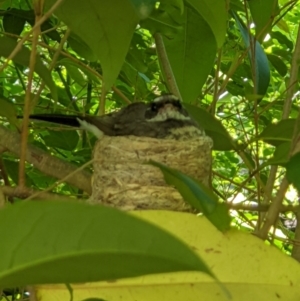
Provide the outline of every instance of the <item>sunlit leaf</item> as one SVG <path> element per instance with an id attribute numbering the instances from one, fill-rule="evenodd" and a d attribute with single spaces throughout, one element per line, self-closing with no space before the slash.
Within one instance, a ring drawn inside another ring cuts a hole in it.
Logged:
<path id="1" fill-rule="evenodd" d="M 49 201 L 41 202 L 24 202 L 0 210 L 0 233 L 2 244 L 0 262 L 0 287 L 22 286 L 27 284 L 88 282 L 138 276 L 145 274 L 179 271 L 200 271 L 212 275 L 205 263 L 184 244 L 171 235 L 152 225 L 118 210 L 102 206 L 93 206 L 81 203 Z"/>

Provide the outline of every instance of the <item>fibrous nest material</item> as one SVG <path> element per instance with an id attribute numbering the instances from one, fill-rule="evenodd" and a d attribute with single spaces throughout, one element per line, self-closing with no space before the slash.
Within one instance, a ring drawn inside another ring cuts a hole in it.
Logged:
<path id="1" fill-rule="evenodd" d="M 150 159 L 164 164 L 172 168 L 177 169 L 207 185 L 208 185 L 212 159 L 211 157 L 212 139 L 206 136 L 201 136 L 187 141 L 168 139 L 159 139 L 143 137 L 129 136 L 121 136 L 117 137 L 105 136 L 96 143 L 94 151 L 94 163 L 93 192 L 89 202 L 94 203 L 98 203 L 118 208 L 124 210 L 159 209 L 178 211 L 191 211 L 191 207 L 184 201 L 178 191 L 173 187 L 166 184 L 161 171 L 156 167 L 146 164 Z"/>

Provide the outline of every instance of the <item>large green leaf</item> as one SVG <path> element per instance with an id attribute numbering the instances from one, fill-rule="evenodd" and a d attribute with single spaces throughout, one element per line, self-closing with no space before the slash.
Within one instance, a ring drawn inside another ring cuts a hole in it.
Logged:
<path id="1" fill-rule="evenodd" d="M 280 12 L 278 4 L 278 0 L 252 0 L 247 2 L 249 6 L 253 20 L 255 24 L 256 36 L 258 36 L 260 42 L 264 40 L 266 34 L 270 31 L 272 24 L 272 22 L 278 13 Z"/>
<path id="2" fill-rule="evenodd" d="M 190 205 L 203 213 L 219 230 L 224 231 L 228 230 L 230 225 L 230 218 L 228 210 L 226 204 L 222 204 L 218 203 L 218 200 L 214 193 L 198 181 L 188 176 L 177 170 L 170 168 L 163 164 L 154 161 L 150 161 L 150 165 L 151 164 L 161 169 L 167 184 L 172 185 L 176 188 L 186 202 L 190 204 Z"/>
<path id="3" fill-rule="evenodd" d="M 255 50 L 253 54 L 250 48 L 250 38 L 253 39 L 253 38 L 249 36 L 249 33 L 246 27 L 243 23 L 241 19 L 234 13 L 233 14 L 239 29 L 246 47 L 248 50 L 249 58 L 251 65 L 254 60 L 255 76 L 254 80 L 256 89 L 255 93 L 258 95 L 258 98 L 262 98 L 266 93 L 269 85 L 270 79 L 270 71 L 269 66 L 268 59 L 262 47 L 258 41 L 255 41 Z"/>
<path id="4" fill-rule="evenodd" d="M 204 263 L 184 244 L 169 234 L 144 221 L 112 208 L 97 206 L 93 206 L 81 203 L 50 201 L 41 202 L 26 202 L 5 208 L 0 211 L 0 234 L 1 238 L 0 265 L 0 287 L 10 287 L 30 284 L 87 282 L 137 276 L 145 274 L 181 271 L 202 271 L 212 276 L 212 274 Z"/>
<path id="5" fill-rule="evenodd" d="M 35 70 L 34 71 L 44 80 L 46 84 L 49 88 L 51 92 L 52 96 L 54 100 L 57 100 L 57 92 L 55 84 L 51 76 L 51 74 L 49 70 L 45 67 L 42 61 L 38 55 L 36 58 L 35 66 Z M 16 48 L 17 44 L 17 43 L 14 39 L 7 37 L 1 37 L 0 40 L 0 56 L 7 57 L 11 54 L 12 51 Z M 27 67 L 29 66 L 30 55 L 30 51 L 26 48 L 22 47 L 20 51 L 16 54 L 12 60 L 17 63 Z"/>
<path id="6" fill-rule="evenodd" d="M 212 69 L 217 49 L 217 44 L 213 32 L 205 20 L 193 9 L 186 6 L 183 16 L 177 16 L 182 26 L 182 30 L 171 39 L 164 37 L 164 41 L 168 57 L 177 83 L 181 94 L 184 101 L 189 102 L 194 101 L 197 96 L 201 93 L 203 85 Z"/>
<path id="7" fill-rule="evenodd" d="M 205 110 L 190 104 L 184 103 L 184 106 L 192 118 L 197 121 L 200 127 L 204 129 L 207 135 L 213 139 L 213 148 L 216 150 L 232 150 L 235 148 L 235 144 L 227 131 L 220 121 L 213 116 Z"/>
<path id="8" fill-rule="evenodd" d="M 227 27 L 227 21 L 228 15 L 226 9 L 226 4 L 224 0 L 187 0 L 190 6 L 192 6 L 202 17 L 210 27 L 217 42 L 218 48 L 222 47 L 225 38 Z M 204 44 L 208 41 L 202 40 L 206 42 Z"/>
<path id="9" fill-rule="evenodd" d="M 128 50 L 133 33 L 140 19 L 145 16 L 141 14 L 142 8 L 142 1 L 137 1 L 133 4 L 130 0 L 115 0 L 109 1 L 87 0 L 83 1 L 79 0 L 65 0 L 54 13 L 71 28 L 74 33 L 78 36 L 86 43 L 101 62 L 105 84 L 107 88 L 111 87 L 118 75 L 123 63 Z M 53 0 L 48 0 L 46 3 L 47 7 L 52 5 L 57 1 Z M 148 12 L 149 5 L 146 5 L 146 11 Z"/>

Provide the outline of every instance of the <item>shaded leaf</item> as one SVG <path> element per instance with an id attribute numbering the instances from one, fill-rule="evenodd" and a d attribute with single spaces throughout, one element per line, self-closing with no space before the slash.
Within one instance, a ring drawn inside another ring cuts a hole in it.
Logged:
<path id="1" fill-rule="evenodd" d="M 300 193 L 300 153 L 296 153 L 296 154 L 292 156 L 286 166 L 286 171 L 287 171 L 286 175 L 289 182 L 294 185 L 294 186 Z"/>
<path id="2" fill-rule="evenodd" d="M 83 75 L 75 65 L 73 64 L 64 63 L 65 67 L 67 70 L 68 74 L 72 80 L 73 80 L 78 84 L 83 87 L 87 84 L 87 82 Z"/>
<path id="3" fill-rule="evenodd" d="M 143 54 L 143 52 L 134 45 L 134 46 L 131 47 L 126 57 L 126 62 L 127 62 L 131 65 L 138 71 L 143 73 L 147 72 L 147 66 L 144 61 Z"/>
<path id="4" fill-rule="evenodd" d="M 5 169 L 11 180 L 17 185 L 19 181 L 19 162 L 5 159 L 4 162 Z M 27 187 L 29 187 L 33 185 L 33 183 L 29 176 L 28 176 L 26 172 L 25 177 L 26 180 L 25 180 Z"/>
<path id="5" fill-rule="evenodd" d="M 256 36 L 258 37 L 259 41 L 263 41 L 266 35 L 270 30 L 274 19 L 278 14 L 280 12 L 278 4 L 278 0 L 250 0 L 252 1 L 248 1 L 248 3 L 253 20 L 255 24 Z"/>
<path id="6" fill-rule="evenodd" d="M 235 148 L 235 144 L 227 131 L 220 121 L 214 117 L 209 113 L 205 110 L 190 104 L 184 103 L 184 107 L 185 107 L 189 114 L 205 131 L 208 136 L 212 138 L 214 143 L 213 148 L 217 150 L 231 150 Z"/>
<path id="7" fill-rule="evenodd" d="M 217 49 L 216 41 L 212 32 L 206 21 L 193 9 L 185 6 L 185 11 L 182 16 L 178 16 L 178 21 L 182 26 L 182 30 L 172 39 L 164 38 L 164 42 L 169 60 L 178 86 L 182 97 L 185 102 L 193 102 L 200 93 L 201 95 L 202 87 L 212 69 L 214 62 Z"/>
<path id="8" fill-rule="evenodd" d="M 228 209 L 226 204 L 219 204 L 217 198 L 214 193 L 198 181 L 184 174 L 177 170 L 170 168 L 163 164 L 150 160 L 149 163 L 159 168 L 162 172 L 164 176 L 166 183 L 175 187 L 181 195 L 185 201 L 195 208 L 203 213 L 219 230 L 224 231 L 229 229 L 230 223 L 230 218 Z"/>
<path id="9" fill-rule="evenodd" d="M 279 74 L 283 77 L 287 74 L 288 69 L 286 65 L 281 58 L 277 56 L 272 54 L 268 54 L 267 56 L 269 60 Z"/>
<path id="10" fill-rule="evenodd" d="M 51 201 L 35 202 L 28 201 L 0 210 L 0 233 L 2 244 L 0 263 L 0 287 L 22 286 L 27 284 L 88 282 L 138 276 L 145 274 L 179 271 L 202 271 L 212 276 L 212 274 L 203 262 L 184 244 L 169 234 L 148 223 L 120 211 L 103 206 L 93 206 L 81 203 Z"/>
<path id="11" fill-rule="evenodd" d="M 16 35 L 20 35 L 25 25 L 26 20 L 23 18 L 10 13 L 9 10 L 4 16 L 2 20 L 3 27 L 5 31 L 6 32 L 11 33 Z"/>
<path id="12" fill-rule="evenodd" d="M 72 60 L 68 58 L 66 58 L 58 60 L 57 65 L 59 66 L 61 65 L 66 66 L 70 66 L 79 70 L 86 75 L 89 79 L 98 83 L 99 82 L 99 78 L 93 73 L 91 71 L 80 64 L 78 64 Z M 86 84 L 86 81 L 85 82 Z"/>
<path id="13" fill-rule="evenodd" d="M 134 7 L 136 11 L 136 13 L 139 17 L 141 19 L 146 19 L 151 13 L 154 8 L 155 4 L 156 4 L 156 0 L 130 0 Z"/>
<path id="14" fill-rule="evenodd" d="M 93 51 L 79 36 L 72 32 L 71 33 L 67 39 L 70 46 L 76 53 L 87 60 L 92 62 L 97 60 L 97 58 Z"/>
<path id="15" fill-rule="evenodd" d="M 178 21 L 182 18 L 180 10 L 178 10 L 172 7 L 163 5 L 161 4 L 159 8 L 153 11 L 153 12 L 149 18 L 140 22 L 141 26 L 149 30 L 153 35 L 157 32 L 162 34 L 167 37 L 171 39 L 175 37 L 179 33 L 182 28 Z"/>
<path id="16" fill-rule="evenodd" d="M 293 48 L 293 43 L 290 39 L 289 40 L 287 36 L 283 34 L 279 31 L 272 31 L 271 35 L 273 39 L 277 39 L 277 40 L 281 45 L 285 45 L 288 49 L 292 50 Z"/>
<path id="17" fill-rule="evenodd" d="M 226 5 L 225 1 L 215 0 L 201 0 L 203 1 L 195 0 L 186 0 L 202 17 L 205 21 L 210 27 L 217 42 L 218 48 L 222 47 L 224 42 L 227 28 L 227 16 Z M 206 42 L 208 41 L 202 40 Z"/>
<path id="18" fill-rule="evenodd" d="M 13 125 L 18 126 L 18 122 L 19 124 L 17 117 L 16 109 L 15 105 L 6 98 L 4 96 L 0 96 L 0 116 L 7 118 L 8 122 Z"/>
<path id="19" fill-rule="evenodd" d="M 79 136 L 77 132 L 78 131 L 73 130 L 67 131 L 52 131 L 48 130 L 49 135 L 43 137 L 43 139 L 47 145 L 47 146 L 51 147 L 60 148 L 66 150 L 71 151 L 75 149 L 77 145 L 79 140 Z"/>
<path id="20" fill-rule="evenodd" d="M 288 161 L 291 144 L 290 142 L 285 142 L 278 145 L 275 150 L 273 157 L 268 160 L 267 159 L 266 165 L 285 165 Z"/>

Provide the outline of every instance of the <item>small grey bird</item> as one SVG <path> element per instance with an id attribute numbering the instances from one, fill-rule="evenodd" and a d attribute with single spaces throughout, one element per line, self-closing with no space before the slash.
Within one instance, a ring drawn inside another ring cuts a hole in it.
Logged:
<path id="1" fill-rule="evenodd" d="M 168 94 L 156 98 L 150 103 L 139 102 L 131 104 L 117 111 L 101 116 L 83 116 L 56 114 L 38 114 L 29 116 L 32 119 L 39 120 L 73 126 L 82 128 L 93 133 L 96 137 L 101 138 L 104 134 L 110 136 L 125 136 L 130 135 L 163 139 L 168 139 L 185 140 L 196 136 L 200 136 L 204 135 L 204 131 L 199 126 L 189 115 L 185 109 L 183 108 L 179 99 L 173 95 Z"/>

